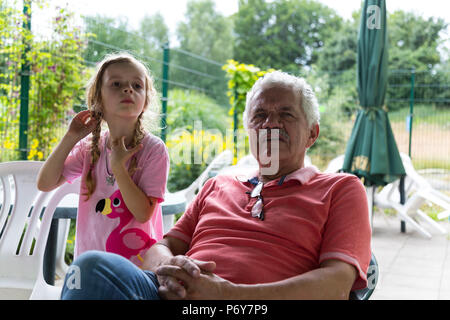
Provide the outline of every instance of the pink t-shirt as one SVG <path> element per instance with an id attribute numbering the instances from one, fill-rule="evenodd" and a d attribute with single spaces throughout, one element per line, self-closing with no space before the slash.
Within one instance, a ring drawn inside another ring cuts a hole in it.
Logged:
<path id="1" fill-rule="evenodd" d="M 80 141 L 73 149 L 66 160 L 64 166 L 63 175 L 69 183 L 82 175 L 79 205 L 77 218 L 75 248 L 75 257 L 88 250 L 98 250 L 116 253 L 125 257 L 140 267 L 143 256 L 150 246 L 163 237 L 163 228 L 161 206 L 157 204 L 151 219 L 144 223 L 138 222 L 126 207 L 117 184 L 111 185 L 106 182 L 106 161 L 104 149 L 105 138 L 110 134 L 106 133 L 101 136 L 99 144 L 101 154 L 94 168 L 96 183 L 96 188 L 88 201 L 84 195 L 87 191 L 85 180 L 90 164 L 90 139 L 86 138 Z M 163 202 L 169 167 L 169 158 L 167 149 L 162 140 L 148 133 L 142 141 L 144 147 L 135 154 L 137 161 L 137 169 L 132 178 L 135 184 L 148 196 L 158 198 L 159 202 Z M 107 149 L 108 159 L 110 159 L 111 150 Z M 111 168 L 110 161 L 107 165 Z"/>
<path id="2" fill-rule="evenodd" d="M 321 173 L 314 167 L 306 167 L 289 174 L 283 179 L 271 181 L 265 184 L 261 193 L 264 203 L 264 221 L 251 216 L 251 210 L 257 198 L 251 198 L 249 194 L 255 186 L 249 182 L 244 182 L 236 177 L 224 175 L 209 179 L 200 192 L 179 221 L 165 236 L 177 238 L 189 244 L 188 256 L 203 261 L 215 261 L 217 265 L 214 273 L 234 283 L 250 284 L 274 282 L 292 277 L 320 267 L 320 263 L 328 259 L 338 259 L 354 266 L 359 273 L 352 290 L 363 288 L 367 285 L 367 272 L 371 255 L 371 230 L 368 217 L 368 208 L 365 190 L 359 179 L 349 174 L 329 174 Z"/>

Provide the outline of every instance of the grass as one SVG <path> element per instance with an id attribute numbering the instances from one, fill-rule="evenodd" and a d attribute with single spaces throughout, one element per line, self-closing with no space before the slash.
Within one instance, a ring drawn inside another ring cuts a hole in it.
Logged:
<path id="1" fill-rule="evenodd" d="M 414 119 L 413 128 L 414 130 L 414 124 L 420 124 L 422 123 L 431 124 L 443 127 L 445 129 L 450 129 L 450 108 L 439 108 L 435 106 L 431 105 L 416 105 L 413 109 L 413 113 Z M 391 122 L 401 122 L 405 123 L 407 114 L 408 116 L 410 111 L 409 106 L 401 109 L 393 111 L 389 111 L 388 115 Z"/>
<path id="2" fill-rule="evenodd" d="M 64 258 L 66 263 L 69 265 L 72 263 L 74 255 L 75 240 L 76 228 L 76 220 L 71 220 L 70 225 L 70 227 L 67 241 L 66 242 L 66 247 L 65 256 Z"/>

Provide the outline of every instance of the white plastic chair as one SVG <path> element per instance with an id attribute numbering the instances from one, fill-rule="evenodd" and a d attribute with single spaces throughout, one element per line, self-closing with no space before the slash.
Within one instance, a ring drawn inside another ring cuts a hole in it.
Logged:
<path id="1" fill-rule="evenodd" d="M 233 153 L 229 150 L 225 150 L 214 158 L 210 164 L 207 167 L 193 183 L 186 188 L 182 190 L 174 192 L 172 195 L 174 199 L 175 198 L 184 197 L 186 201 L 186 209 L 195 197 L 206 181 L 210 176 L 211 172 L 218 172 L 222 168 L 228 166 L 232 163 L 233 157 Z M 174 215 L 164 215 L 163 217 L 164 231 L 167 232 L 173 226 L 174 220 Z"/>
<path id="2" fill-rule="evenodd" d="M 431 233 L 424 228 L 420 223 L 421 220 L 442 234 L 446 234 L 446 230 L 432 219 L 425 213 L 420 208 L 428 202 L 436 204 L 444 209 L 437 217 L 441 219 L 447 217 L 450 213 L 450 198 L 433 188 L 429 182 L 414 169 L 411 159 L 405 153 L 400 154 L 406 174 L 405 181 L 405 203 L 400 205 L 399 184 L 399 180 L 387 185 L 379 192 L 374 195 L 374 202 L 377 207 L 383 209 L 390 208 L 396 211 L 400 219 L 408 223 L 423 235 L 428 238 L 432 237 Z"/>
<path id="3" fill-rule="evenodd" d="M 330 161 L 327 167 L 324 172 L 325 173 L 335 173 L 340 172 L 343 166 L 344 160 L 345 155 L 340 155 Z"/>
<path id="4" fill-rule="evenodd" d="M 57 205 L 66 194 L 79 192 L 79 182 L 71 184 L 66 183 L 53 192 L 39 192 L 36 185 L 37 174 L 43 163 L 35 161 L 0 162 L 0 201 L 1 205 L 0 212 L 0 299 L 26 299 L 30 298 L 43 299 L 58 299 L 61 288 L 48 285 L 45 281 L 43 275 L 43 262 L 45 249 L 52 218 Z"/>

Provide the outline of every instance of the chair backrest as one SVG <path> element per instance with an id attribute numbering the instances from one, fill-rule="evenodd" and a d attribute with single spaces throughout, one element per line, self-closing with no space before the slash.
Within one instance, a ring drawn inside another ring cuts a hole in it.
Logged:
<path id="1" fill-rule="evenodd" d="M 431 184 L 422 176 L 416 171 L 411 160 L 409 156 L 403 153 L 400 153 L 401 159 L 402 159 L 402 163 L 405 169 L 406 175 L 406 179 L 412 180 L 409 182 L 415 185 L 415 189 L 422 188 L 432 188 Z"/>
<path id="2" fill-rule="evenodd" d="M 37 188 L 37 175 L 43 163 L 35 161 L 17 161 L 0 163 L 0 202 L 1 206 L 0 211 L 0 298 L 25 298 L 29 296 L 39 274 L 42 270 L 43 258 L 51 222 L 55 208 L 60 201 L 67 193 L 79 193 L 79 184 L 65 184 L 55 191 L 49 192 L 40 192 Z"/>
<path id="3" fill-rule="evenodd" d="M 378 281 L 379 275 L 379 269 L 377 261 L 373 253 L 372 253 L 370 262 L 367 274 L 368 284 L 366 288 L 358 290 L 352 291 L 349 298 L 351 300 L 368 300 L 374 291 Z"/>

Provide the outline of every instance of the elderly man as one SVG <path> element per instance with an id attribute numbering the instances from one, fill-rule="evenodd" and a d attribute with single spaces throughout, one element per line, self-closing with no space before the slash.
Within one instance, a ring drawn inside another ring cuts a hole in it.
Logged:
<path id="1" fill-rule="evenodd" d="M 371 255 L 370 243 L 371 231 L 368 219 L 368 209 L 364 187 L 356 177 L 346 174 L 323 174 L 313 166 L 305 167 L 304 160 L 307 149 L 313 145 L 319 134 L 319 115 L 317 102 L 311 87 L 302 79 L 278 71 L 267 74 L 258 80 L 248 94 L 244 118 L 249 134 L 252 152 L 259 162 L 259 170 L 244 179 L 240 176 L 220 175 L 207 181 L 205 185 L 179 221 L 162 240 L 149 249 L 145 257 L 144 270 L 139 269 L 122 257 L 106 253 L 93 252 L 80 256 L 75 265 L 81 277 L 78 287 L 71 283 L 71 272 L 67 275 L 62 297 L 69 299 L 87 298 L 106 299 L 284 299 L 348 299 L 351 290 L 363 288 L 367 285 L 366 275 Z"/>

